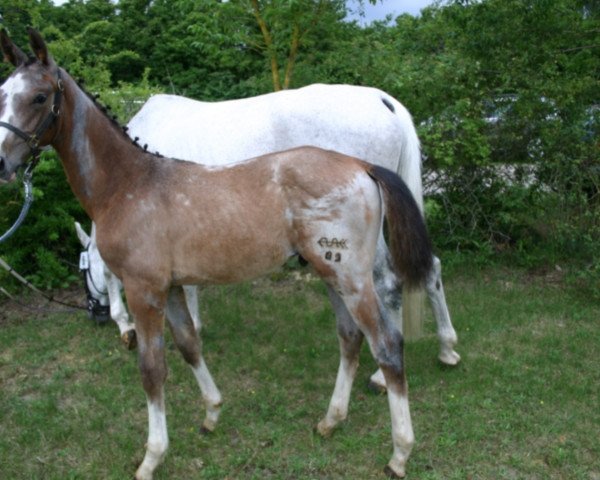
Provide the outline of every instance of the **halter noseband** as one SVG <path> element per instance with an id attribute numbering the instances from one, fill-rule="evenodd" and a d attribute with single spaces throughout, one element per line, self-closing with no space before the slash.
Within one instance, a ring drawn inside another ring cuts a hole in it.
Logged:
<path id="1" fill-rule="evenodd" d="M 92 294 L 92 288 L 100 295 L 108 295 L 108 291 L 102 291 L 95 283 L 91 274 L 90 267 L 89 252 L 88 252 L 90 244 L 89 243 L 85 249 L 80 255 L 79 269 L 83 276 L 84 287 L 86 292 L 87 302 L 87 309 L 89 317 L 93 319 L 98 323 L 104 323 L 110 320 L 110 305 L 101 305 L 100 301 Z M 90 282 L 92 287 L 90 289 Z"/>
<path id="2" fill-rule="evenodd" d="M 0 126 L 8 129 L 24 140 L 30 149 L 30 156 L 32 159 L 29 170 L 31 170 L 37 163 L 41 150 L 39 146 L 40 139 L 51 126 L 60 114 L 60 107 L 64 90 L 64 85 L 61 77 L 60 68 L 57 68 L 57 89 L 54 94 L 53 104 L 50 111 L 46 117 L 35 130 L 34 133 L 30 134 L 6 122 L 0 121 Z"/>

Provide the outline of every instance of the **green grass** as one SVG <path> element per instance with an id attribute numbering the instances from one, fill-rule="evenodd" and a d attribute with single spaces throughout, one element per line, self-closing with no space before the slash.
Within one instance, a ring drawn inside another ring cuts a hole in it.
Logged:
<path id="1" fill-rule="evenodd" d="M 565 289 L 562 284 L 516 272 L 489 269 L 483 272 L 457 271 L 445 278 L 448 301 L 460 339 L 457 349 L 463 360 L 455 369 L 437 363 L 437 341 L 430 318 L 426 337 L 406 346 L 412 417 L 417 442 L 408 464 L 408 479 L 600 479 L 600 306 Z M 349 418 L 329 440 L 314 434 L 312 429 L 326 411 L 339 359 L 332 313 L 320 282 L 295 282 L 285 279 L 208 289 L 201 293 L 205 358 L 226 401 L 216 433 L 206 437 L 198 433 L 204 410 L 194 379 L 177 352 L 168 348 L 169 377 L 166 388 L 170 441 L 169 455 L 154 477 L 158 479 L 379 479 L 391 452 L 390 424 L 386 398 L 366 392 L 366 383 L 375 366 L 365 345 L 352 397 Z M 143 453 L 147 425 L 145 399 L 138 374 L 135 354 L 121 347 L 115 325 L 98 327 L 82 316 L 56 315 L 46 319 L 15 315 L 0 326 L 0 479 L 130 479 Z"/>

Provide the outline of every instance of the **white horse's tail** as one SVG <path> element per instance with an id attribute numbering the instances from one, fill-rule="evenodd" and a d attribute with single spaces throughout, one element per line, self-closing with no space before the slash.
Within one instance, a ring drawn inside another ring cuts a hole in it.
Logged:
<path id="1" fill-rule="evenodd" d="M 389 95 L 381 99 L 390 108 L 388 104 L 392 106 L 394 114 L 398 117 L 401 125 L 401 150 L 397 173 L 406 183 L 422 213 L 424 212 L 420 143 L 411 115 L 403 105 L 395 99 Z M 412 289 L 404 292 L 402 312 L 403 322 L 403 333 L 406 339 L 413 340 L 423 335 L 425 293 L 423 289 Z"/>

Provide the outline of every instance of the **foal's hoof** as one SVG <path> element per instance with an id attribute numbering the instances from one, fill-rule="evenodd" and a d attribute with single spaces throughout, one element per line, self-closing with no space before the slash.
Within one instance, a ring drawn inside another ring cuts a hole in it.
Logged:
<path id="1" fill-rule="evenodd" d="M 403 478 L 405 477 L 405 473 L 404 471 L 398 472 L 394 471 L 390 465 L 386 465 L 384 469 L 384 473 L 388 478 L 395 479 Z"/>
<path id="2" fill-rule="evenodd" d="M 334 427 L 329 426 L 323 421 L 321 421 L 315 426 L 314 431 L 324 438 L 329 438 L 333 435 Z"/>
<path id="3" fill-rule="evenodd" d="M 449 350 L 451 351 L 444 351 L 440 352 L 439 358 L 440 362 L 446 365 L 451 366 L 455 366 L 460 362 L 461 358 L 459 354 L 453 350 Z"/>
<path id="4" fill-rule="evenodd" d="M 121 335 L 121 338 L 123 342 L 126 346 L 128 350 L 133 350 L 137 348 L 137 336 L 135 330 L 129 330 L 127 331 Z"/>

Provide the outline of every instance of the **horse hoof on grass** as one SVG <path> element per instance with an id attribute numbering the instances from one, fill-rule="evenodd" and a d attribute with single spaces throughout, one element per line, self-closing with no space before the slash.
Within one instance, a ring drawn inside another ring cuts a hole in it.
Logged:
<path id="1" fill-rule="evenodd" d="M 314 431 L 322 437 L 325 438 L 329 438 L 333 435 L 334 427 L 327 426 L 324 421 L 321 421 L 315 426 Z"/>
<path id="2" fill-rule="evenodd" d="M 133 350 L 137 348 L 137 336 L 135 330 L 129 330 L 121 335 L 121 338 L 123 342 L 126 346 L 128 350 Z"/>
<path id="3" fill-rule="evenodd" d="M 452 350 L 451 351 L 445 352 L 441 352 L 438 358 L 442 364 L 450 366 L 455 366 L 459 363 L 461 359 L 460 355 L 456 352 Z"/>
<path id="4" fill-rule="evenodd" d="M 388 478 L 395 479 L 404 478 L 405 476 L 405 472 L 396 472 L 388 465 L 386 465 L 385 469 L 384 467 L 384 472 L 387 477 Z"/>
<path id="5" fill-rule="evenodd" d="M 213 430 L 203 425 L 200 428 L 200 434 L 204 436 L 213 434 Z"/>

